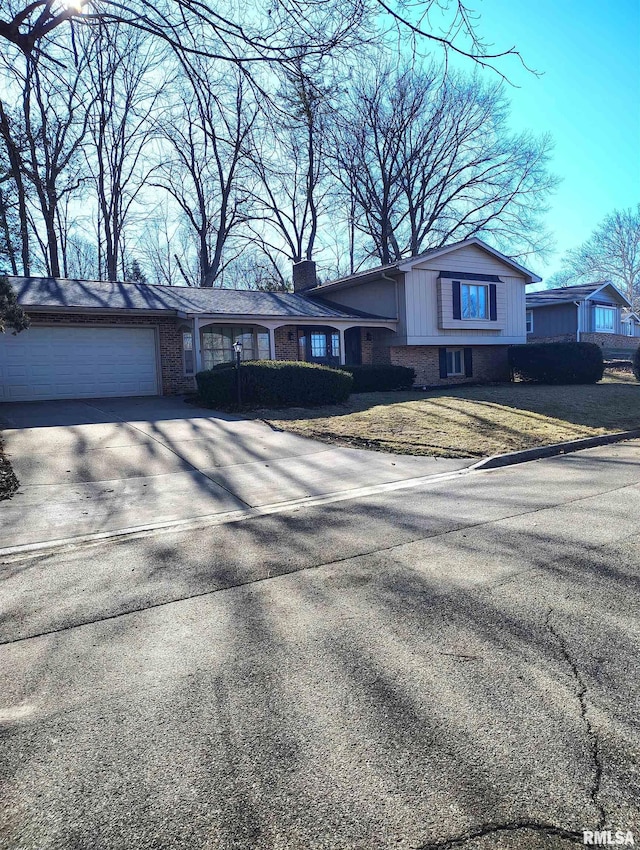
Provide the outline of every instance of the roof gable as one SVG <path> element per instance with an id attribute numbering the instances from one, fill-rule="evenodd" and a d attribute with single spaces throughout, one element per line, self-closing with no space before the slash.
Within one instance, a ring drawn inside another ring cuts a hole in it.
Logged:
<path id="1" fill-rule="evenodd" d="M 468 239 L 432 250 L 421 255 L 406 260 L 399 264 L 399 270 L 404 271 L 410 270 L 418 266 L 423 262 L 441 258 L 467 247 L 473 246 L 509 267 L 520 275 L 524 276 L 527 283 L 541 282 L 541 278 L 477 237 L 472 237 Z"/>
<path id="2" fill-rule="evenodd" d="M 528 307 L 544 306 L 582 301 L 597 298 L 597 294 L 609 288 L 621 305 L 631 307 L 630 302 L 611 281 L 599 281 L 594 283 L 546 289 L 527 294 L 526 299 Z"/>
<path id="3" fill-rule="evenodd" d="M 587 300 L 593 299 L 597 297 L 599 293 L 603 292 L 604 290 L 608 290 L 619 300 L 622 305 L 630 307 L 631 303 L 621 291 L 610 281 L 605 281 L 595 290 L 591 294 L 587 296 Z"/>
<path id="4" fill-rule="evenodd" d="M 525 278 L 527 284 L 541 281 L 541 278 L 486 243 L 477 237 L 471 237 L 468 239 L 437 248 L 431 249 L 421 254 L 392 263 L 375 267 L 324 283 L 310 291 L 316 293 L 334 288 L 339 288 L 386 277 L 395 274 L 407 272 L 427 261 L 442 257 L 469 246 L 475 246 L 507 266 Z"/>

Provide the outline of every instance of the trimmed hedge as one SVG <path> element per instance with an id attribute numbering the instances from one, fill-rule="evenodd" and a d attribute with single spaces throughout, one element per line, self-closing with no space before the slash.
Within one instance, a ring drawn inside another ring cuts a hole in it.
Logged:
<path id="1" fill-rule="evenodd" d="M 316 364 L 293 361 L 260 361 L 243 361 L 240 366 L 241 398 L 241 408 L 304 406 L 316 406 L 339 403 L 347 400 L 353 384 L 352 377 L 342 371 Z M 216 367 L 210 370 L 199 372 L 196 376 L 199 397 L 207 404 L 226 409 L 238 409 L 237 398 L 236 369 L 232 363 L 226 368 Z"/>
<path id="2" fill-rule="evenodd" d="M 632 366 L 633 374 L 637 381 L 640 381 L 640 345 L 633 354 Z"/>
<path id="3" fill-rule="evenodd" d="M 513 375 L 526 382 L 546 384 L 593 384 L 602 379 L 604 366 L 601 348 L 597 344 L 578 342 L 560 342 L 556 343 L 538 343 L 510 347 L 508 351 L 509 363 Z"/>
<path id="4" fill-rule="evenodd" d="M 395 390 L 400 389 L 409 389 L 413 386 L 415 379 L 415 369 L 407 367 L 390 365 L 356 365 L 352 366 L 341 366 L 340 369 L 352 375 L 353 379 L 353 387 L 352 392 L 358 393 Z"/>

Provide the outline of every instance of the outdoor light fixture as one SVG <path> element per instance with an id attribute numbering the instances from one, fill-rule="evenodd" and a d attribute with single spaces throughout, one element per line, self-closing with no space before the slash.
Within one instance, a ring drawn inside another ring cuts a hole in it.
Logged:
<path id="1" fill-rule="evenodd" d="M 288 334 L 288 339 L 289 341 L 293 341 L 294 337 L 294 335 L 292 331 L 289 331 Z"/>
<path id="2" fill-rule="evenodd" d="M 233 347 L 236 357 L 236 378 L 237 400 L 238 407 L 241 407 L 241 394 L 240 371 L 241 356 L 243 349 L 243 342 L 238 338 L 233 345 Z"/>
<path id="3" fill-rule="evenodd" d="M 367 341 L 371 341 L 372 340 L 372 336 L 370 332 L 367 332 L 366 335 L 366 339 Z"/>

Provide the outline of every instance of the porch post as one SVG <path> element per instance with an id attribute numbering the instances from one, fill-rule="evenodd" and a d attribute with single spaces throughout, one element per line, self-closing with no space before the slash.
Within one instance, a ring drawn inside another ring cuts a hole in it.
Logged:
<path id="1" fill-rule="evenodd" d="M 340 357 L 340 365 L 345 365 L 345 332 L 343 327 L 339 328 Z"/>
<path id="2" fill-rule="evenodd" d="M 271 361 L 276 359 L 275 344 L 275 332 L 273 327 L 268 327 L 269 338 L 270 356 Z"/>
<path id="3" fill-rule="evenodd" d="M 200 339 L 200 329 L 198 316 L 194 317 L 193 340 L 193 344 L 195 368 L 195 372 L 197 373 L 202 370 L 201 344 Z"/>

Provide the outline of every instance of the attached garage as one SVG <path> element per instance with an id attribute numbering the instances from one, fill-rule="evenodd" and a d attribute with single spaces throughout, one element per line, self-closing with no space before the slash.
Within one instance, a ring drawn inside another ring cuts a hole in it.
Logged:
<path id="1" fill-rule="evenodd" d="M 28 400 L 155 395 L 159 393 L 156 330 L 152 327 L 119 327 L 63 326 L 47 327 L 34 325 L 30 329 L 15 336 L 8 332 L 0 335 L 0 401 L 24 401 Z"/>

